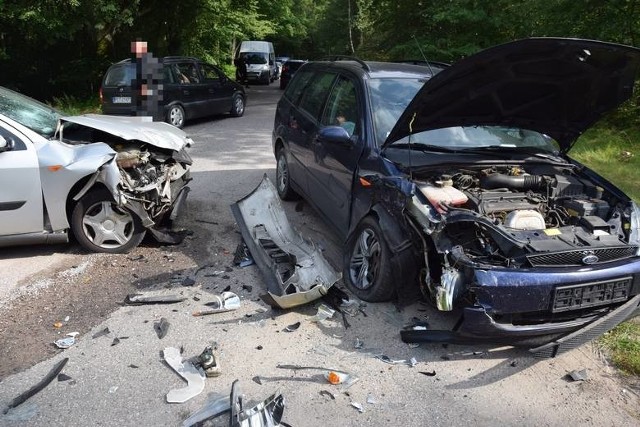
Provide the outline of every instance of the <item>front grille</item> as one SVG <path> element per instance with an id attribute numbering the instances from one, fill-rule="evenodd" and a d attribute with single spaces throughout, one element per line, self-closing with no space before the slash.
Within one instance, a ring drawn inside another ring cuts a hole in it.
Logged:
<path id="1" fill-rule="evenodd" d="M 555 289 L 552 312 L 555 313 L 601 306 L 628 300 L 632 280 L 631 276 L 609 281 L 593 282 L 585 284 L 563 286 L 558 287 Z"/>
<path id="2" fill-rule="evenodd" d="M 617 246 L 613 247 L 590 249 L 586 249 L 547 253 L 539 253 L 527 255 L 527 259 L 532 267 L 557 266 L 581 266 L 587 264 L 600 264 L 625 259 L 634 256 L 639 247 L 636 246 Z M 596 262 L 586 263 L 583 260 L 590 255 L 594 255 L 598 258 Z"/>

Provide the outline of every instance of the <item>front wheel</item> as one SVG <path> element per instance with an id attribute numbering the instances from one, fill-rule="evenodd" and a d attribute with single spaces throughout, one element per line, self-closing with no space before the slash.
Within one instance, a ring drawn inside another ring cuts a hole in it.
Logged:
<path id="1" fill-rule="evenodd" d="M 233 96 L 232 103 L 232 107 L 230 111 L 231 116 L 236 117 L 241 117 L 243 114 L 245 109 L 244 98 L 242 95 L 237 94 Z"/>
<path id="2" fill-rule="evenodd" d="M 374 217 L 365 217 L 347 243 L 347 251 L 345 252 L 344 269 L 345 284 L 357 297 L 365 301 L 372 302 L 388 301 L 394 295 L 394 289 L 391 268 L 391 254 L 377 221 Z"/>
<path id="3" fill-rule="evenodd" d="M 172 105 L 167 113 L 166 121 L 170 124 L 178 128 L 183 128 L 185 120 L 185 115 L 183 107 L 178 104 L 174 104 L 176 105 Z"/>
<path id="4" fill-rule="evenodd" d="M 138 246 L 143 239 L 146 231 L 137 217 L 127 210 L 118 206 L 109 192 L 105 190 L 89 192 L 79 200 L 72 213 L 71 222 L 71 227 L 76 240 L 86 249 L 93 252 L 118 253 L 126 253 Z"/>

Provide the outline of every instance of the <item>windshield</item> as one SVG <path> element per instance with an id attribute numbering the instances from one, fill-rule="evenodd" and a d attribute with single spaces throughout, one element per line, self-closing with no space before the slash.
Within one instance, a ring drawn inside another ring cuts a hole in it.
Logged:
<path id="1" fill-rule="evenodd" d="M 425 131 L 411 135 L 394 142 L 391 146 L 405 144 L 409 142 L 417 148 L 421 145 L 461 151 L 473 149 L 494 148 L 508 149 L 511 151 L 521 149 L 528 152 L 532 151 L 553 153 L 557 153 L 559 147 L 551 138 L 538 132 L 529 130 L 499 126 L 459 126 Z"/>
<path id="2" fill-rule="evenodd" d="M 0 113 L 43 136 L 49 138 L 54 135 L 60 114 L 50 107 L 31 98 L 25 96 L 13 91 L 0 87 Z"/>
<path id="3" fill-rule="evenodd" d="M 256 52 L 247 52 L 242 54 L 245 58 L 247 64 L 267 64 L 268 53 Z"/>
<path id="4" fill-rule="evenodd" d="M 424 79 L 379 78 L 381 79 L 370 79 L 368 85 L 373 115 L 373 120 L 377 145 L 381 146 L 407 106 L 424 83 Z"/>

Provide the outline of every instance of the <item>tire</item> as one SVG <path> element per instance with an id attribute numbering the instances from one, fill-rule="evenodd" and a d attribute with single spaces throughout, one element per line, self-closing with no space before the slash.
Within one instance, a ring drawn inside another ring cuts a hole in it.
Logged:
<path id="1" fill-rule="evenodd" d="M 80 199 L 73 210 L 71 220 L 71 228 L 76 239 L 81 246 L 92 252 L 117 253 L 126 253 L 139 245 L 145 236 L 146 231 L 138 217 L 127 210 L 117 206 L 111 194 L 106 189 L 88 193 Z"/>
<path id="2" fill-rule="evenodd" d="M 295 200 L 299 198 L 298 194 L 291 188 L 290 173 L 286 156 L 286 152 L 284 148 L 280 148 L 277 152 L 276 157 L 277 162 L 276 175 L 276 187 L 279 197 L 283 200 Z"/>
<path id="3" fill-rule="evenodd" d="M 185 121 L 185 115 L 184 110 L 182 106 L 178 104 L 172 105 L 167 113 L 166 122 L 178 128 L 183 128 Z"/>
<path id="4" fill-rule="evenodd" d="M 244 97 L 241 95 L 237 94 L 233 96 L 232 101 L 232 106 L 230 112 L 231 116 L 236 117 L 240 117 L 244 114 L 245 106 L 244 101 Z"/>
<path id="5" fill-rule="evenodd" d="M 390 300 L 395 292 L 393 276 L 391 269 L 391 254 L 378 223 L 374 217 L 368 216 L 361 221 L 352 237 L 349 239 L 344 257 L 344 273 L 345 283 L 351 292 L 364 301 L 373 302 L 381 302 Z"/>

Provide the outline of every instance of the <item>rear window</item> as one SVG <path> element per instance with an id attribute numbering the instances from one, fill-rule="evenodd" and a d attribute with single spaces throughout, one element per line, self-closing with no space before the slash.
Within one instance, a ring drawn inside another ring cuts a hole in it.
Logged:
<path id="1" fill-rule="evenodd" d="M 115 65 L 109 68 L 105 77 L 104 82 L 104 86 L 129 86 L 135 78 L 136 72 L 134 63 L 127 63 L 125 64 L 121 64 Z"/>
<path id="2" fill-rule="evenodd" d="M 285 64 L 288 66 L 289 70 L 294 71 L 298 70 L 300 67 L 300 66 L 304 64 L 304 62 L 286 62 Z"/>

